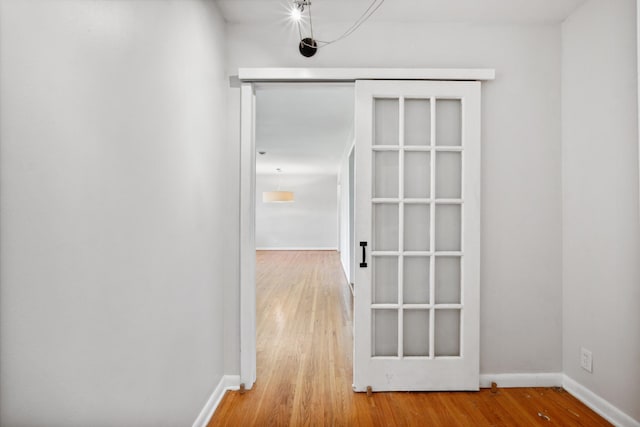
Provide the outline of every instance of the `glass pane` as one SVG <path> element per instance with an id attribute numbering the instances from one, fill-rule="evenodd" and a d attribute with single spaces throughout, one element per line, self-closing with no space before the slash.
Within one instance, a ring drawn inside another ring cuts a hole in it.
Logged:
<path id="1" fill-rule="evenodd" d="M 435 328 L 435 356 L 460 356 L 460 310 L 456 309 L 446 310 L 443 309 L 435 311 L 434 330 Z"/>
<path id="2" fill-rule="evenodd" d="M 398 257 L 373 257 L 373 303 L 398 303 Z"/>
<path id="3" fill-rule="evenodd" d="M 456 100 L 438 99 L 436 102 L 436 145 L 441 146 L 461 146 L 461 100 Z"/>
<path id="4" fill-rule="evenodd" d="M 406 304 L 425 304 L 429 303 L 429 281 L 430 261 L 429 257 L 412 257 L 404 257 L 403 292 L 403 302 Z"/>
<path id="5" fill-rule="evenodd" d="M 434 269 L 435 283 L 435 300 L 436 304 L 441 304 L 452 303 L 456 304 L 461 303 L 461 268 L 460 257 L 436 257 Z"/>
<path id="6" fill-rule="evenodd" d="M 429 251 L 430 235 L 430 206 L 427 204 L 404 204 L 404 251 Z"/>
<path id="7" fill-rule="evenodd" d="M 405 99 L 405 145 L 420 145 L 425 146 L 430 144 L 431 123 L 430 110 L 430 99 Z"/>
<path id="8" fill-rule="evenodd" d="M 452 205 L 442 204 L 435 207 L 435 251 L 461 251 L 461 205 Z"/>
<path id="9" fill-rule="evenodd" d="M 404 356 L 429 356 L 429 310 L 411 310 L 404 310 L 403 329 L 403 352 Z"/>
<path id="10" fill-rule="evenodd" d="M 404 198 L 428 198 L 430 194 L 430 152 L 415 152 L 405 151 L 404 156 L 405 168 L 404 187 Z"/>
<path id="11" fill-rule="evenodd" d="M 398 204 L 375 204 L 373 212 L 374 233 L 373 250 L 378 251 L 397 251 L 398 247 L 399 211 Z"/>
<path id="12" fill-rule="evenodd" d="M 399 198 L 399 155 L 397 151 L 379 151 L 374 153 L 374 169 L 373 174 L 375 178 L 374 189 L 373 187 L 374 198 Z"/>
<path id="13" fill-rule="evenodd" d="M 399 135 L 399 99 L 388 99 L 376 98 L 374 101 L 374 145 L 398 145 Z"/>
<path id="14" fill-rule="evenodd" d="M 436 198 L 461 198 L 461 179 L 462 175 L 461 164 L 462 155 L 458 152 L 438 152 L 436 155 Z"/>
<path id="15" fill-rule="evenodd" d="M 384 310 L 373 310 L 372 314 L 373 320 L 373 356 L 398 356 L 398 319 L 397 310 L 382 309 Z"/>

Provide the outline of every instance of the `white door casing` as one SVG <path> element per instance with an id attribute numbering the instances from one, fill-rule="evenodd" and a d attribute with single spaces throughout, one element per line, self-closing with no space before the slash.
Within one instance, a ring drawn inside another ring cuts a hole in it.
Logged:
<path id="1" fill-rule="evenodd" d="M 256 347 L 256 255 L 255 232 L 255 183 L 256 179 L 255 148 L 255 116 L 256 112 L 255 89 L 254 84 L 247 82 L 241 84 L 241 98 L 240 102 L 241 114 L 240 143 L 240 195 L 240 267 L 239 271 L 240 289 L 240 384 L 244 384 L 247 389 L 251 389 L 257 378 Z"/>
<path id="2" fill-rule="evenodd" d="M 363 255 L 359 253 L 356 268 L 354 324 L 354 391 L 365 391 L 369 385 L 375 391 L 406 390 L 479 390 L 480 180 L 480 83 L 471 81 L 387 81 L 357 80 L 356 88 L 356 245 L 366 241 L 366 267 L 359 267 Z"/>

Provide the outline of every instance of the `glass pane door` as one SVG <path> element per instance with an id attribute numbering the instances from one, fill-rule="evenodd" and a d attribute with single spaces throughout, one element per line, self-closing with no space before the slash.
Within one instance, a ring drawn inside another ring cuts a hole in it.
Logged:
<path id="1" fill-rule="evenodd" d="M 356 357 L 354 361 L 355 387 L 360 388 L 359 379 L 380 389 L 477 389 L 478 340 L 477 321 L 479 310 L 478 286 L 479 232 L 479 202 L 474 193 L 479 194 L 479 84 L 472 82 L 358 82 L 356 86 L 358 119 L 356 133 L 357 209 L 367 212 L 356 218 L 359 240 L 370 240 L 370 265 L 356 276 Z M 467 364 L 471 373 L 464 380 L 442 385 L 446 380 L 447 370 L 455 369 L 457 359 L 458 365 Z M 438 373 L 440 378 L 411 374 L 411 370 L 421 366 Z M 466 196 L 469 191 L 474 195 L 468 204 Z M 475 120 L 468 120 L 473 113 L 478 115 Z M 466 271 L 467 258 L 472 259 Z M 471 215 L 474 221 L 465 221 Z"/>

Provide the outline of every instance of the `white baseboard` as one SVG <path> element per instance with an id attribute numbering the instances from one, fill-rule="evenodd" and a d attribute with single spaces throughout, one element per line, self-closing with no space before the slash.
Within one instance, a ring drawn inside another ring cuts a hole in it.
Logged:
<path id="1" fill-rule="evenodd" d="M 227 375 L 222 377 L 220 381 L 207 401 L 205 405 L 191 427 L 206 427 L 214 412 L 220 403 L 224 395 L 227 390 L 238 390 L 240 383 L 240 375 Z"/>
<path id="2" fill-rule="evenodd" d="M 640 427 L 640 421 L 634 419 L 607 401 L 568 376 L 564 374 L 562 384 L 563 388 L 595 412 L 616 426 L 623 427 Z"/>
<path id="3" fill-rule="evenodd" d="M 492 381 L 496 383 L 498 387 L 508 388 L 527 387 L 558 387 L 562 385 L 563 381 L 563 377 L 562 373 L 511 373 L 507 374 L 480 374 L 480 388 L 490 388 Z"/>
<path id="4" fill-rule="evenodd" d="M 257 247 L 256 250 L 265 251 L 338 251 L 338 249 L 334 247 Z"/>

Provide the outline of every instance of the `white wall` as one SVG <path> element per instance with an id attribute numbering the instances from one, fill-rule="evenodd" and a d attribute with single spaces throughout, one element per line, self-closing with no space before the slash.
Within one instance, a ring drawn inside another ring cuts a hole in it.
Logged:
<path id="1" fill-rule="evenodd" d="M 279 175 L 271 174 L 264 174 L 256 175 L 256 249 L 292 249 L 307 250 L 312 249 L 337 250 L 338 222 L 337 177 L 333 175 L 292 175 L 283 173 Z M 294 192 L 295 201 L 290 203 L 263 203 L 262 198 L 262 192 L 277 190 L 279 185 L 282 190 Z"/>
<path id="2" fill-rule="evenodd" d="M 216 201 L 224 195 L 225 168 L 226 86 L 224 71 L 224 23 L 212 2 L 196 0 L 93 1 L 5 0 L 1 2 L 0 41 L 1 144 L 0 149 L 0 263 L 0 426 L 186 426 L 193 422 L 223 374 L 223 270 L 228 263 L 224 241 L 226 205 Z"/>
<path id="3" fill-rule="evenodd" d="M 349 38 L 320 50 L 314 58 L 306 59 L 298 54 L 296 38 L 284 25 L 228 24 L 228 74 L 236 75 L 238 67 L 487 67 L 497 68 L 497 79 L 483 86 L 482 227 L 481 373 L 560 372 L 562 367 L 561 314 L 561 246 L 560 125 L 560 53 L 561 41 L 559 25 L 517 26 L 413 23 L 393 24 L 368 22 Z M 237 322 L 228 324 L 226 369 L 232 374 L 239 371 L 239 288 L 229 286 L 225 296 L 227 315 Z M 229 105 L 230 123 L 229 144 L 238 147 L 239 89 L 230 89 Z M 349 23 L 315 26 L 318 37 L 340 33 Z M 228 173 L 236 177 L 239 153 L 237 149 L 228 162 Z M 239 190 L 231 188 L 229 194 L 237 194 Z"/>
<path id="4" fill-rule="evenodd" d="M 562 26 L 563 48 L 562 86 L 563 106 L 563 283 L 563 367 L 567 375 L 636 419 L 640 421 L 640 234 L 638 204 L 638 153 L 636 43 L 636 12 L 634 0 L 590 0 L 570 17 Z M 593 374 L 580 369 L 580 347 L 593 351 Z"/>

